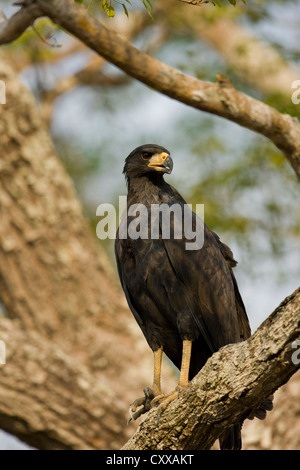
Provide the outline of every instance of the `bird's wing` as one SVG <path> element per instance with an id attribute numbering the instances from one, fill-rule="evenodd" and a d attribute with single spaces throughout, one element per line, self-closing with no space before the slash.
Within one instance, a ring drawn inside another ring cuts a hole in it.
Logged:
<path id="1" fill-rule="evenodd" d="M 231 276 L 234 286 L 236 302 L 239 322 L 240 326 L 240 335 L 242 340 L 246 339 L 251 336 L 251 331 L 249 322 L 245 306 L 238 288 L 237 282 L 232 269 L 231 269 L 237 265 L 237 261 L 233 258 L 233 254 L 230 248 L 220 240 L 219 236 L 215 232 L 211 231 L 216 240 L 220 248 L 221 252 L 227 263 L 230 268 Z"/>
<path id="2" fill-rule="evenodd" d="M 115 257 L 116 259 L 118 272 L 121 284 L 128 304 L 130 309 L 143 332 L 144 332 L 144 322 L 141 316 L 138 312 L 137 306 L 135 305 L 134 296 L 129 292 L 126 279 L 125 273 L 127 272 L 127 276 L 130 276 L 131 269 L 125 266 L 124 258 L 125 252 L 124 254 L 125 246 L 124 241 L 119 238 L 119 229 L 118 229 L 115 242 Z"/>
<path id="3" fill-rule="evenodd" d="M 204 241 L 203 246 L 192 250 L 187 248 L 190 241 L 186 236 L 186 226 L 181 239 L 176 239 L 173 235 L 169 238 L 163 238 L 164 247 L 170 263 L 177 278 L 184 287 L 182 290 L 183 298 L 192 313 L 195 323 L 212 352 L 229 343 L 240 341 L 240 327 L 238 317 L 235 294 L 235 285 L 231 273 L 231 268 L 225 258 L 219 243 L 213 234 L 196 214 L 192 212 L 191 217 L 193 230 L 201 243 L 202 235 Z M 183 225 L 183 218 L 174 214 L 172 224 L 173 230 L 178 229 L 178 225 Z M 169 199 L 168 205 L 177 204 L 182 205 L 182 211 L 189 211 L 188 207 L 181 202 Z M 178 309 L 182 307 L 182 302 Z"/>

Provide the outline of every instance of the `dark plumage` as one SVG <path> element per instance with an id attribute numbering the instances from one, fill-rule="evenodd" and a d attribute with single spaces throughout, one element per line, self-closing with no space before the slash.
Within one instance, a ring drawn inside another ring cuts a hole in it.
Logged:
<path id="1" fill-rule="evenodd" d="M 133 204 L 143 204 L 148 210 L 147 214 L 140 212 L 139 223 L 149 222 L 147 231 L 142 233 L 144 238 L 133 239 L 129 236 L 121 240 L 118 231 L 115 246 L 116 259 L 121 283 L 129 306 L 147 341 L 154 353 L 156 364 L 160 363 L 162 349 L 181 372 L 180 386 L 185 386 L 188 380 L 195 376 L 212 354 L 224 345 L 241 341 L 250 336 L 250 327 L 246 312 L 232 269 L 236 264 L 230 248 L 221 242 L 218 236 L 201 222 L 199 226 L 204 232 L 204 244 L 201 249 L 187 250 L 186 245 L 187 240 L 184 235 L 179 239 L 174 238 L 174 230 L 183 221 L 179 214 L 171 218 L 171 235 L 169 239 L 162 237 L 162 221 L 159 226 L 159 238 L 155 239 L 151 238 L 150 223 L 150 205 L 166 203 L 171 209 L 176 203 L 182 210 L 186 203 L 180 194 L 171 186 L 164 181 L 163 175 L 172 171 L 172 162 L 169 151 L 157 145 L 149 144 L 137 148 L 126 159 L 124 169 L 128 187 L 127 211 Z M 240 425 L 233 426 L 220 440 L 222 448 L 240 449 Z M 160 365 L 155 368 L 153 388 L 156 395 L 160 395 Z M 119 230 L 129 227 L 135 216 L 124 217 Z M 183 371 L 182 359 L 184 354 L 189 367 Z M 193 228 L 196 228 L 197 216 L 192 214 Z M 183 343 L 188 351 L 183 353 Z M 189 358 L 189 346 L 192 351 Z"/>

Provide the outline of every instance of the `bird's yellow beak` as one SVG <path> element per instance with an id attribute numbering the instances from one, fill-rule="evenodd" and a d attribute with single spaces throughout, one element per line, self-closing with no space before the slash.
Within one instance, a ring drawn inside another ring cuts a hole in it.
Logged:
<path id="1" fill-rule="evenodd" d="M 148 165 L 149 168 L 153 168 L 157 171 L 162 171 L 162 172 L 170 174 L 172 172 L 173 166 L 173 162 L 169 154 L 165 152 L 163 152 L 158 154 L 158 153 L 153 155 L 150 159 Z"/>

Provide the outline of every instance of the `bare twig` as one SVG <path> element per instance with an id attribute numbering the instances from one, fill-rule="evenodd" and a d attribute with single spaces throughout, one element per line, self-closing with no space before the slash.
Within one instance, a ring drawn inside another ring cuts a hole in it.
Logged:
<path id="1" fill-rule="evenodd" d="M 208 0 L 178 0 L 184 3 L 186 3 L 192 5 L 198 6 L 206 3 L 210 3 L 209 2 Z"/>
<path id="2" fill-rule="evenodd" d="M 32 28 L 37 35 L 44 43 L 53 48 L 59 48 L 62 46 L 59 44 L 51 42 L 42 36 L 33 24 L 32 27 Z"/>
<path id="3" fill-rule="evenodd" d="M 3 23 L 7 22 L 8 20 L 8 19 L 5 14 L 2 8 L 0 6 L 0 24 Z"/>
<path id="4" fill-rule="evenodd" d="M 43 15 L 36 2 L 33 2 L 26 6 L 22 3 L 21 9 L 17 12 L 10 18 L 6 21 L 0 22 L 0 44 L 6 44 L 11 42 L 15 40 L 23 34 L 28 27 L 33 25 L 34 21 L 39 17 Z M 20 6 L 20 3 L 16 4 Z"/>

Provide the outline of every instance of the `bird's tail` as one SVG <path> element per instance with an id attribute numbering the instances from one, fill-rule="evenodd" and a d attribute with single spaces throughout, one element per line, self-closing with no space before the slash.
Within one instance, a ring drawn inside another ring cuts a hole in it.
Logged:
<path id="1" fill-rule="evenodd" d="M 220 445 L 221 450 L 241 450 L 242 445 L 241 434 L 241 427 L 242 427 L 240 423 L 239 423 L 232 425 L 230 428 L 226 429 L 219 439 Z"/>
<path id="2" fill-rule="evenodd" d="M 219 438 L 220 446 L 221 450 L 241 450 L 242 446 L 241 431 L 242 425 L 241 423 L 237 423 L 228 428 Z M 248 412 L 247 419 L 253 420 L 255 417 L 261 420 L 265 419 L 267 412 L 272 410 L 273 406 L 273 394 L 263 400 L 256 408 Z"/>
<path id="3" fill-rule="evenodd" d="M 264 420 L 267 414 L 267 411 L 271 411 L 273 408 L 273 395 L 270 395 L 270 396 L 264 399 L 255 409 L 251 410 L 247 416 L 247 419 L 253 420 L 255 417 L 261 420 Z"/>

